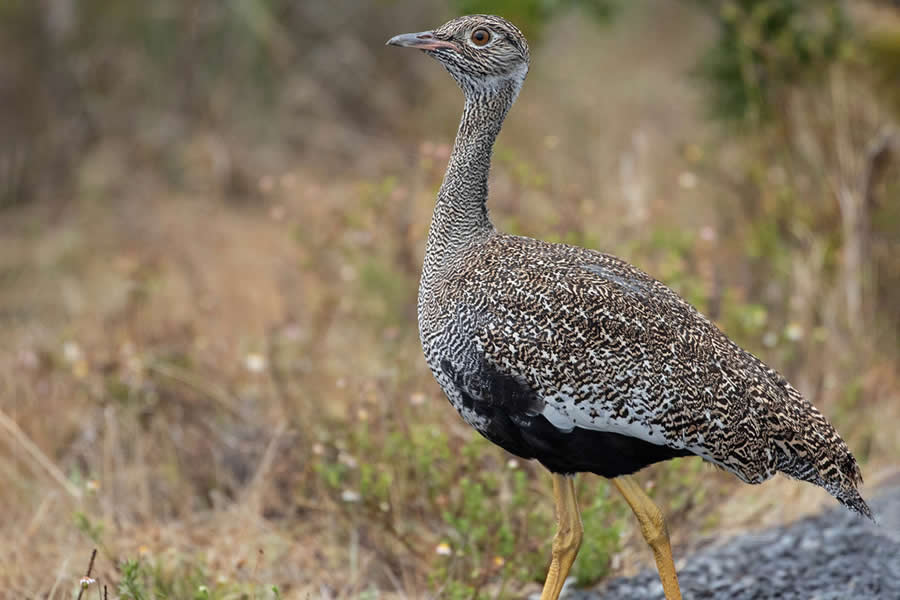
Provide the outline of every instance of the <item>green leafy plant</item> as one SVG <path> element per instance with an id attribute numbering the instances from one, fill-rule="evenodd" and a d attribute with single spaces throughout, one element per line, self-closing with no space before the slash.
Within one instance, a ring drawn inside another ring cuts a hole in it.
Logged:
<path id="1" fill-rule="evenodd" d="M 611 501 L 608 484 L 601 480 L 593 491 L 592 500 L 581 509 L 585 532 L 581 548 L 573 568 L 573 573 L 579 586 L 585 586 L 595 583 L 605 577 L 608 573 L 612 557 L 619 549 L 625 515 L 620 503 Z"/>
<path id="2" fill-rule="evenodd" d="M 781 98 L 785 89 L 797 84 L 798 80 L 816 73 L 818 68 L 838 58 L 849 34 L 848 22 L 839 0 L 697 0 L 718 20 L 719 38 L 702 59 L 697 71 L 709 84 L 714 115 L 725 120 L 758 123 L 768 117 Z"/>
<path id="3" fill-rule="evenodd" d="M 119 584 L 119 593 L 122 598 L 128 600 L 144 600 L 147 587 L 145 576 L 140 564 L 137 560 L 130 559 L 123 562 L 121 566 L 122 575 L 122 579 Z"/>
<path id="4" fill-rule="evenodd" d="M 204 560 L 188 560 L 176 559 L 173 563 L 166 560 L 149 560 L 144 559 L 127 559 L 120 564 L 121 577 L 117 586 L 119 597 L 124 600 L 150 600 L 160 598 L 189 598 L 193 600 L 224 600 L 228 598 L 255 598 L 259 600 L 279 600 L 282 596 L 278 586 L 252 583 L 232 582 L 220 580 L 214 582 L 205 570 Z"/>
<path id="5" fill-rule="evenodd" d="M 104 528 L 103 523 L 92 520 L 90 516 L 83 512 L 79 511 L 74 513 L 75 524 L 77 528 L 96 544 L 100 544 Z"/>

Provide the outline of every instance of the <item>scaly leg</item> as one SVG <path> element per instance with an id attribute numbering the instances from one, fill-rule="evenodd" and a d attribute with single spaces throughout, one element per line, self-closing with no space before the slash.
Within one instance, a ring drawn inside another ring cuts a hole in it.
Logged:
<path id="1" fill-rule="evenodd" d="M 632 509 L 640 524 L 642 535 L 653 551 L 665 594 L 666 600 L 681 600 L 681 595 L 673 559 L 666 525 L 663 515 L 658 507 L 642 488 L 638 482 L 631 476 L 621 476 L 612 480 Z"/>
<path id="2" fill-rule="evenodd" d="M 541 600 L 557 600 L 580 547 L 583 533 L 583 527 L 575 495 L 574 478 L 559 474 L 553 473 L 554 496 L 558 520 L 558 529 L 552 544 L 552 558 L 551 563 L 541 596 Z"/>

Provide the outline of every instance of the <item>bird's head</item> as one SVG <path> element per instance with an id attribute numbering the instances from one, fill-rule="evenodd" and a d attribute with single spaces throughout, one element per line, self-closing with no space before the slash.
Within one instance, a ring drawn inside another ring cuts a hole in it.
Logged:
<path id="1" fill-rule="evenodd" d="M 420 49 L 436 59 L 445 67 L 458 83 L 468 98 L 480 97 L 511 92 L 514 100 L 528 71 L 529 59 L 529 49 L 526 39 L 516 26 L 501 17 L 486 15 L 469 15 L 453 19 L 434 30 L 398 35 L 387 41 L 388 45 Z"/>

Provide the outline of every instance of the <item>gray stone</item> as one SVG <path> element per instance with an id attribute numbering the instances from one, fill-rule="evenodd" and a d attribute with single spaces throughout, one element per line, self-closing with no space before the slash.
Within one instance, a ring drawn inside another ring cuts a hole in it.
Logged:
<path id="1" fill-rule="evenodd" d="M 745 600 L 867 600 L 871 599 L 900 600 L 900 484 L 880 490 L 872 504 L 876 524 L 839 507 L 782 527 L 743 535 L 703 549 L 688 558 L 678 575 L 684 599 Z M 616 578 L 593 590 L 574 591 L 567 597 L 571 600 L 664 600 L 656 571 L 649 570 L 629 578 Z"/>

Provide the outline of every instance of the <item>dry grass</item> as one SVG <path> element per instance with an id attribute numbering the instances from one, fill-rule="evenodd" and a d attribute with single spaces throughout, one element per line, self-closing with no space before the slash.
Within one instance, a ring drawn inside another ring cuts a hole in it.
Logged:
<path id="1" fill-rule="evenodd" d="M 284 170 L 255 173 L 251 203 L 229 201 L 204 157 L 211 138 L 184 140 L 198 191 L 172 186 L 153 168 L 128 165 L 115 141 L 105 142 L 83 161 L 76 195 L 59 211 L 36 205 L 5 215 L 0 238 L 0 304 L 5 342 L 0 350 L 0 502 L 5 508 L 0 533 L 0 590 L 15 597 L 72 597 L 93 547 L 100 549 L 92 575 L 112 589 L 125 579 L 122 560 L 139 559 L 149 585 L 173 585 L 174 595 L 202 597 L 200 585 L 216 597 L 272 597 L 271 583 L 284 598 L 352 598 L 380 589 L 380 597 L 461 596 L 534 589 L 546 554 L 552 510 L 546 475 L 532 464 L 508 465 L 509 456 L 474 437 L 447 405 L 421 360 L 415 327 L 415 286 L 433 194 L 439 181 L 459 101 L 450 83 L 440 79 L 433 103 L 412 119 L 438 114 L 421 139 L 359 149 L 373 156 L 358 176 L 327 177 L 280 157 Z M 501 226 L 544 237 L 567 238 L 622 254 L 711 309 L 723 298 L 717 317 L 726 329 L 786 371 L 838 425 L 864 463 L 868 494 L 900 452 L 895 432 L 898 415 L 896 344 L 804 321 L 806 336 L 764 344 L 765 333 L 791 325 L 823 297 L 840 297 L 815 260 L 815 246 L 789 256 L 785 291 L 751 287 L 744 230 L 723 225 L 740 200 L 725 181 L 748 149 L 739 142 L 722 143 L 704 126 L 696 90 L 685 76 L 709 26 L 684 7 L 666 5 L 661 14 L 627 10 L 622 23 L 601 37 L 573 20 L 558 23 L 535 58 L 535 68 L 498 148 L 491 203 Z M 642 475 L 669 513 L 679 551 L 710 535 L 791 520 L 829 501 L 822 490 L 782 479 L 751 488 L 693 459 L 650 468 Z M 581 498 L 590 511 L 597 570 L 582 573 L 586 581 L 611 572 L 631 572 L 648 559 L 622 503 L 593 478 L 584 478 Z M 795 290 L 806 291 L 803 303 L 784 300 Z M 444 542 L 453 549 L 450 558 L 435 550 Z M 753 324 L 763 308 L 766 325 Z"/>

